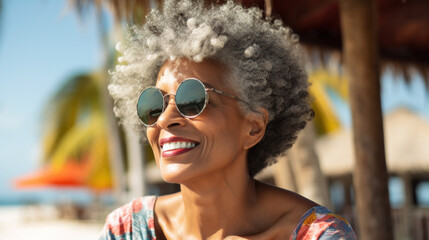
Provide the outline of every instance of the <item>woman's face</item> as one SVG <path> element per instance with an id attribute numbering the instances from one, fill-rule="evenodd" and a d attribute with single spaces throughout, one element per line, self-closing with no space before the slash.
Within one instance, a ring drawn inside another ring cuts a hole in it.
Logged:
<path id="1" fill-rule="evenodd" d="M 245 116 L 239 108 L 237 101 L 229 97 L 208 91 L 209 101 L 203 112 L 195 118 L 184 118 L 177 110 L 174 101 L 171 97 L 165 110 L 158 119 L 157 124 L 147 129 L 147 136 L 162 176 L 166 182 L 183 183 L 192 179 L 196 179 L 200 176 L 206 177 L 212 174 L 218 174 L 239 161 L 246 168 L 245 160 L 247 151 L 244 146 L 246 131 Z M 156 86 L 165 94 L 175 94 L 178 86 L 182 81 L 188 78 L 196 78 L 202 81 L 207 87 L 211 87 L 235 95 L 234 90 L 228 89 L 221 76 L 225 75 L 226 70 L 224 66 L 211 61 L 205 61 L 198 63 L 183 59 L 168 61 L 162 66 L 158 76 Z M 186 147 L 181 145 L 171 148 L 172 143 L 185 142 Z"/>

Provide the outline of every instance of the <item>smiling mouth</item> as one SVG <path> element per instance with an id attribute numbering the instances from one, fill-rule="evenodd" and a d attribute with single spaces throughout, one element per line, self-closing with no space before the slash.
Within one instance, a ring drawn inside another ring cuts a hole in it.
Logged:
<path id="1" fill-rule="evenodd" d="M 165 142 L 161 144 L 162 156 L 165 157 L 171 157 L 179 155 L 189 151 L 197 147 L 199 144 L 198 142 L 186 141 L 173 141 L 169 142 Z"/>
<path id="2" fill-rule="evenodd" d="M 162 150 L 163 152 L 166 151 L 181 149 L 191 149 L 196 147 L 198 143 L 192 142 L 171 142 L 167 143 L 166 142 L 163 146 L 162 144 Z"/>

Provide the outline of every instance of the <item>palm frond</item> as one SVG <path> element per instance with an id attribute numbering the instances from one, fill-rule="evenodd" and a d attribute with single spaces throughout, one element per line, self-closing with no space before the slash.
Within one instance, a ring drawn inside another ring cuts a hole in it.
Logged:
<path id="1" fill-rule="evenodd" d="M 109 161 L 106 120 L 102 100 L 101 92 L 103 81 L 101 74 L 93 73 L 85 73 L 76 75 L 68 79 L 63 84 L 50 99 L 44 110 L 43 117 L 44 120 L 43 125 L 44 133 L 43 140 L 44 146 L 43 150 L 45 163 L 51 170 L 53 174 L 60 174 L 65 171 L 78 171 L 79 178 L 72 181 L 82 185 L 97 189 L 106 189 L 112 187 L 112 181 Z"/>
<path id="2" fill-rule="evenodd" d="M 90 7 L 94 7 L 99 10 L 100 10 L 105 6 L 108 11 L 113 15 L 114 19 L 118 24 L 124 21 L 129 24 L 140 24 L 144 23 L 145 16 L 150 10 L 152 0 L 129 0 L 125 1 L 121 0 L 106 0 L 104 5 L 101 0 L 68 0 L 68 6 L 75 9 L 82 18 L 86 13 Z M 162 5 L 161 0 L 155 0 L 158 6 Z"/>
<path id="3" fill-rule="evenodd" d="M 84 155 L 88 154 L 94 143 L 98 141 L 98 139 L 103 139 L 105 142 L 106 129 L 105 125 L 105 121 L 100 113 L 92 113 L 91 116 L 90 121 L 85 124 L 76 125 L 67 132 L 59 141 L 56 148 L 54 149 L 51 157 L 49 161 L 52 166 L 59 167 L 63 165 L 69 159 L 75 159 L 76 161 L 80 161 Z"/>
<path id="4" fill-rule="evenodd" d="M 135 24 L 140 25 L 144 23 L 145 17 L 152 7 L 156 7 L 161 10 L 164 4 L 164 0 L 105 0 L 103 5 L 103 0 L 68 0 L 68 6 L 75 9 L 82 18 L 90 8 L 90 7 L 94 7 L 99 10 L 100 10 L 105 6 L 113 16 L 115 22 L 120 24 L 124 22 L 128 24 Z M 271 15 L 273 5 L 272 0 L 265 0 L 266 11 L 266 15 L 269 16 Z M 207 4 L 221 4 L 227 1 L 224 0 L 203 0 Z M 236 2 L 241 3 L 241 0 L 235 0 Z"/>
<path id="5" fill-rule="evenodd" d="M 309 90 L 310 94 L 315 100 L 312 106 L 316 114 L 314 121 L 317 133 L 320 134 L 324 134 L 335 131 L 341 127 L 340 123 L 339 118 L 336 114 L 333 103 L 331 101 L 326 91 L 329 89 L 333 90 L 339 96 L 346 101 L 348 98 L 348 94 L 347 81 L 339 76 L 331 73 L 325 70 L 318 70 L 313 72 L 309 76 L 309 80 L 312 84 Z"/>
<path id="6" fill-rule="evenodd" d="M 87 120 L 92 112 L 102 111 L 102 107 L 100 101 L 100 95 L 98 85 L 100 81 L 98 80 L 99 76 L 94 74 L 80 74 L 67 80 L 53 96 L 49 100 L 42 114 L 43 121 L 44 141 L 44 155 L 43 159 L 46 161 L 51 157 L 53 152 L 57 147 L 63 137 L 76 125 Z"/>
<path id="7" fill-rule="evenodd" d="M 318 69 L 320 70 L 313 71 L 311 74 L 311 79 L 314 81 L 320 82 L 322 84 L 336 92 L 339 96 L 345 100 L 348 100 L 349 98 L 348 83 L 346 78 L 337 73 L 334 73 L 328 70 L 322 69 Z"/>
<path id="8" fill-rule="evenodd" d="M 49 162 L 49 167 L 53 170 L 51 171 L 61 172 L 70 165 L 80 166 L 81 170 L 80 184 L 95 189 L 104 189 L 112 187 L 112 181 L 109 162 L 107 137 L 105 120 L 102 114 L 99 112 L 97 113 L 92 113 L 89 121 L 85 124 L 76 125 L 67 132 L 63 138 L 59 142 L 53 152 Z"/>
<path id="9" fill-rule="evenodd" d="M 95 139 L 92 145 L 90 153 L 91 167 L 90 166 L 91 171 L 89 173 L 86 177 L 86 184 L 91 187 L 97 189 L 104 189 L 107 187 L 112 186 L 112 177 L 110 169 L 108 154 L 108 145 L 106 139 L 107 136 L 102 137 L 101 135 Z"/>

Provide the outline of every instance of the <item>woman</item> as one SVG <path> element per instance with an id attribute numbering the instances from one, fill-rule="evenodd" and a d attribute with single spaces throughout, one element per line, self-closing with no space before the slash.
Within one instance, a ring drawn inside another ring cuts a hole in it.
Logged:
<path id="1" fill-rule="evenodd" d="M 179 2 L 167 0 L 163 12 L 153 11 L 148 15 L 146 23 L 142 28 L 134 27 L 127 44 L 118 44 L 116 49 L 124 54 L 118 59 L 120 63 L 112 74 L 112 82 L 108 88 L 115 100 L 115 112 L 122 124 L 131 125 L 145 137 L 152 147 L 157 164 L 165 181 L 180 184 L 181 192 L 159 197 L 150 196 L 137 199 L 111 213 L 108 217 L 101 239 L 356 239 L 353 231 L 348 223 L 325 208 L 292 192 L 256 181 L 253 177 L 266 166 L 273 163 L 276 156 L 292 146 L 297 134 L 314 115 L 308 100 L 306 75 L 298 61 L 297 37 L 278 20 L 273 23 L 262 20 L 262 12 L 256 8 L 244 9 L 230 1 L 221 6 L 205 6 L 200 3 L 187 0 Z"/>

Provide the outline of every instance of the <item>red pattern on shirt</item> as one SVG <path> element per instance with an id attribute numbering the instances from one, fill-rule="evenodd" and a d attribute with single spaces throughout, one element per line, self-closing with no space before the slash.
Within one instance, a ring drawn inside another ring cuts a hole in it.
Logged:
<path id="1" fill-rule="evenodd" d="M 142 198 L 139 198 L 133 201 L 132 202 L 132 209 L 133 213 L 135 213 L 140 212 L 143 208 L 143 203 Z"/>
<path id="2" fill-rule="evenodd" d="M 120 236 L 126 233 L 130 233 L 132 231 L 131 226 L 132 213 L 131 213 L 129 204 L 127 204 L 119 208 L 110 214 L 106 222 L 108 224 L 107 226 L 114 235 L 119 236 Z"/>

